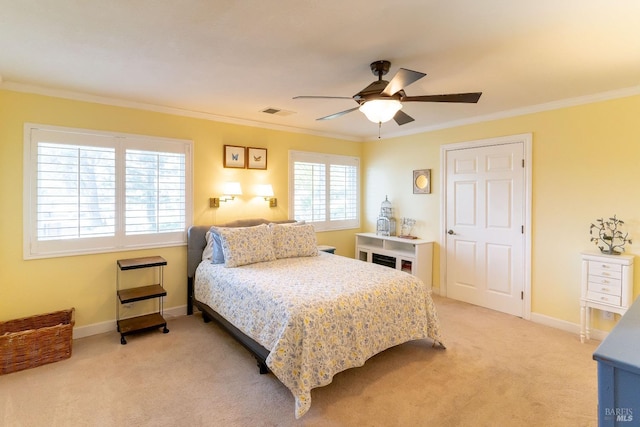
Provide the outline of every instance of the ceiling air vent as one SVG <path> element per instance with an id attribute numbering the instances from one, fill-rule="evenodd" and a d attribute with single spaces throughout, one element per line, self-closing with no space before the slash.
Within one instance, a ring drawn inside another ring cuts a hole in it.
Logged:
<path id="1" fill-rule="evenodd" d="M 288 116 L 296 113 L 292 111 L 282 110 L 277 108 L 269 107 L 262 110 L 260 111 L 267 114 L 268 114 L 280 116 Z"/>

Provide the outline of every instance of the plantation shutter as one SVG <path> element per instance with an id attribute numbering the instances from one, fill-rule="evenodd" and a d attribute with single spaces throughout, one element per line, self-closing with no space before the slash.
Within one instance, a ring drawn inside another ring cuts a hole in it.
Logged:
<path id="1" fill-rule="evenodd" d="M 357 217 L 357 207 L 358 203 L 357 196 L 357 169 L 355 166 L 343 165 L 330 165 L 330 191 L 331 195 L 329 208 L 330 212 L 330 218 L 332 221 L 339 220 L 355 220 Z"/>
<path id="2" fill-rule="evenodd" d="M 37 215 L 36 224 L 38 240 L 50 240 L 113 236 L 115 232 L 115 149 L 92 146 L 85 146 L 40 142 L 37 146 Z"/>
<path id="3" fill-rule="evenodd" d="M 359 212 L 359 159 L 353 157 L 306 152 L 290 151 L 290 217 L 297 220 L 302 220 L 314 224 L 316 231 L 321 231 L 351 228 L 358 228 L 360 223 Z"/>
<path id="4" fill-rule="evenodd" d="M 294 166 L 295 181 L 294 186 L 294 201 L 295 219 L 312 222 L 317 221 L 325 221 L 326 217 L 326 168 L 324 164 L 304 162 L 296 162 Z"/>
<path id="5" fill-rule="evenodd" d="M 23 255 L 25 259 L 107 252 L 126 249 L 182 245 L 186 243 L 186 232 L 191 220 L 191 141 L 93 131 L 32 124 L 25 124 L 24 166 L 24 206 Z"/>
<path id="6" fill-rule="evenodd" d="M 125 181 L 125 231 L 127 235 L 181 231 L 185 229 L 185 169 L 184 154 L 168 153 L 160 153 L 137 150 L 126 150 Z"/>

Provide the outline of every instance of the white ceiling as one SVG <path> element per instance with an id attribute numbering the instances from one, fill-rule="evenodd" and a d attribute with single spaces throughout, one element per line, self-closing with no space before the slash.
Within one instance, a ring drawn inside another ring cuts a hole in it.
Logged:
<path id="1" fill-rule="evenodd" d="M 378 139 L 378 126 L 356 111 L 331 121 L 314 120 L 358 105 L 351 99 L 291 99 L 297 95 L 352 96 L 377 78 L 369 70 L 369 63 L 383 58 L 392 62 L 386 81 L 401 67 L 427 73 L 426 77 L 406 88 L 407 96 L 483 91 L 479 104 L 407 103 L 402 109 L 416 120 L 400 127 L 392 121 L 381 125 L 382 137 L 402 135 L 600 97 L 640 93 L 640 0 L 548 0 L 526 1 L 502 0 L 179 0 L 0 0 L 0 88 L 34 90 L 39 87 L 65 94 L 77 93 L 181 110 L 224 121 L 248 123 L 359 140 Z M 288 115 L 268 115 L 260 111 L 269 107 L 295 113 Z"/>

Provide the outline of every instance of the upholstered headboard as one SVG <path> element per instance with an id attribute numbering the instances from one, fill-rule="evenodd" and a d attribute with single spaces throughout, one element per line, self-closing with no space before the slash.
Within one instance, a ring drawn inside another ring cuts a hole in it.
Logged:
<path id="1" fill-rule="evenodd" d="M 187 277 L 193 279 L 197 267 L 202 260 L 202 253 L 206 245 L 206 233 L 211 227 L 211 225 L 198 225 L 189 227 L 187 234 L 188 243 L 187 244 Z M 254 219 L 243 219 L 220 225 L 222 227 L 245 227 L 254 226 L 262 224 L 275 223 L 291 223 L 296 221 L 294 220 L 288 220 L 272 221 L 261 218 Z"/>

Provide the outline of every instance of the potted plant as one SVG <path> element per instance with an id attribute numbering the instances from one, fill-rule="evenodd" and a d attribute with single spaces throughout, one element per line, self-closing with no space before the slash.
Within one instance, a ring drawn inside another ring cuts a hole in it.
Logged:
<path id="1" fill-rule="evenodd" d="M 601 218 L 597 219 L 590 227 L 591 240 L 600 250 L 603 254 L 618 255 L 625 251 L 624 246 L 627 242 L 632 245 L 632 240 L 628 236 L 628 232 L 622 232 L 619 228 L 624 225 L 624 221 L 619 219 L 615 215 L 607 220 Z"/>

